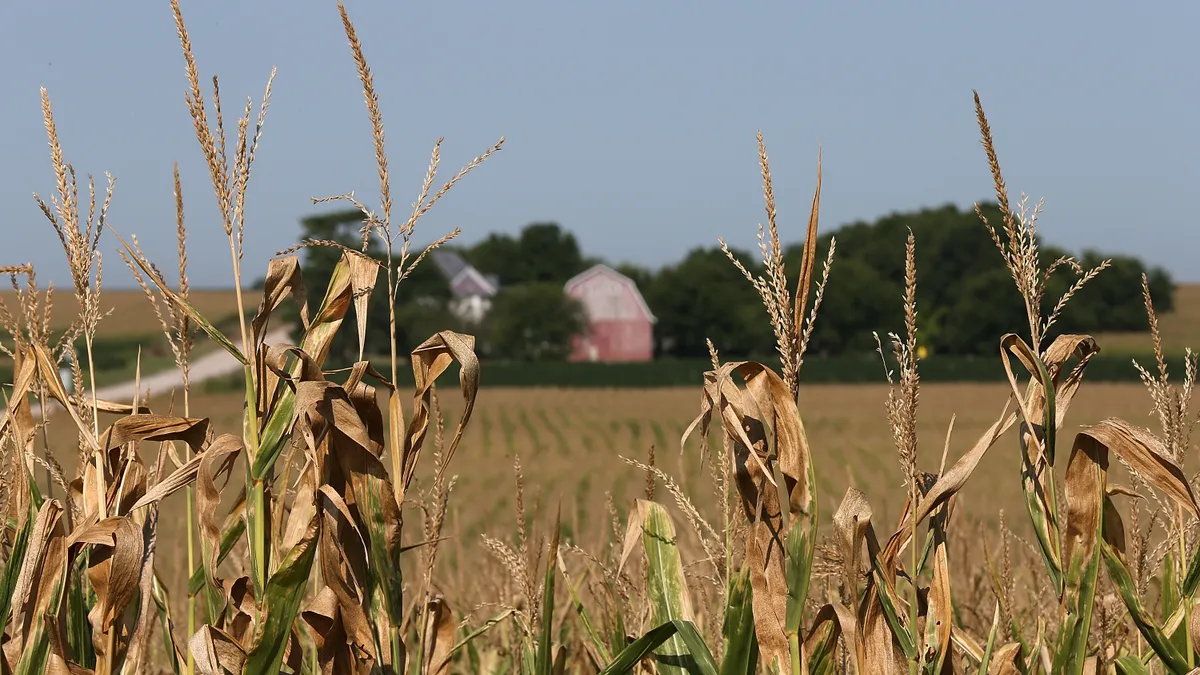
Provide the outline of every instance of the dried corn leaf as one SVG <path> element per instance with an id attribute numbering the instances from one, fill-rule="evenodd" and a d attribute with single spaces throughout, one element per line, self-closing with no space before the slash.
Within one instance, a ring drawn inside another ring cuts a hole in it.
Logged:
<path id="1" fill-rule="evenodd" d="M 221 616 L 224 607 L 216 603 L 224 601 L 223 596 L 218 602 L 217 595 L 224 596 L 223 586 L 216 574 L 221 543 L 221 529 L 216 520 L 221 501 L 220 489 L 216 481 L 221 475 L 227 478 L 233 469 L 236 458 L 243 450 L 242 440 L 228 433 L 218 437 L 204 450 L 196 478 L 197 513 L 201 538 L 205 577 L 209 588 L 209 616 Z"/>
<path id="2" fill-rule="evenodd" d="M 371 622 L 379 645 L 386 645 L 385 653 L 378 655 L 381 667 L 403 668 L 404 649 L 398 634 L 390 626 L 398 627 L 403 616 L 403 579 L 400 565 L 402 520 L 392 485 L 380 458 L 374 454 L 372 435 L 354 403 L 342 388 L 328 387 L 312 410 L 320 414 L 329 436 L 328 462 L 318 452 L 317 463 L 323 465 L 327 483 L 343 496 L 350 512 L 355 515 L 355 527 L 368 544 L 369 550 L 361 584 L 371 595 L 363 600 L 372 610 Z"/>
<path id="3" fill-rule="evenodd" d="M 302 328 L 306 331 L 309 325 L 307 294 L 298 257 L 294 255 L 269 260 L 267 273 L 263 283 L 263 292 L 258 309 L 251 325 L 253 343 L 256 347 L 262 343 L 271 314 L 279 307 L 286 298 L 290 295 L 298 306 Z"/>
<path id="4" fill-rule="evenodd" d="M 378 263 L 372 259 L 360 253 L 343 250 L 343 254 L 333 271 L 323 300 L 317 314 L 313 317 L 301 343 L 300 347 L 319 367 L 323 365 L 333 340 L 353 301 L 354 287 L 360 282 L 368 267 L 377 267 Z"/>
<path id="5" fill-rule="evenodd" d="M 1058 511 L 1053 483 L 1053 467 L 1055 456 L 1055 438 L 1089 362 L 1098 351 L 1095 341 L 1087 335 L 1060 335 L 1040 357 L 1018 336 L 1009 333 L 1001 339 L 1001 356 L 1010 385 L 1017 399 L 1022 418 L 1020 441 L 1022 456 L 1022 476 L 1026 505 L 1051 582 L 1061 595 L 1064 590 L 1062 544 L 1060 531 L 1062 516 Z M 1023 395 L 1019 390 L 1009 354 L 1015 355 L 1032 376 Z M 1063 365 L 1073 356 L 1079 361 L 1066 378 L 1062 377 Z"/>
<path id="6" fill-rule="evenodd" d="M 1100 541 L 1103 534 L 1103 501 L 1105 496 L 1108 464 L 1108 449 L 1101 441 L 1084 432 L 1077 435 L 1073 445 L 1066 472 L 1066 526 L 1063 549 L 1064 570 L 1062 604 L 1064 614 L 1059 621 L 1059 636 L 1053 663 L 1055 673 L 1084 673 L 1087 659 L 1087 640 L 1091 625 L 1100 561 Z"/>
<path id="7" fill-rule="evenodd" d="M 354 259 L 352 266 L 352 270 L 350 279 L 355 313 L 358 342 L 358 361 L 363 361 L 368 313 L 368 305 L 371 294 L 375 286 L 378 274 L 380 268 L 378 264 L 371 264 L 362 259 Z"/>
<path id="8" fill-rule="evenodd" d="M 698 425 L 706 435 L 713 410 L 720 414 L 725 432 L 733 448 L 737 483 L 743 509 L 751 526 L 746 542 L 746 558 L 751 574 L 757 636 L 765 663 L 790 663 L 789 634 L 797 636 L 815 546 L 816 506 L 813 469 L 806 437 L 795 401 L 783 380 L 766 366 L 753 362 L 730 362 L 706 374 L 701 412 L 684 433 L 682 443 Z M 776 461 L 783 476 L 788 500 L 788 541 L 785 548 L 782 507 L 773 474 Z M 738 387 L 733 378 L 735 374 L 743 378 L 745 388 Z"/>
<path id="9" fill-rule="evenodd" d="M 61 600 L 68 564 L 66 539 L 63 521 L 64 507 L 56 500 L 46 500 L 37 513 L 13 591 L 12 617 L 9 623 L 9 637 L 2 649 L 10 669 L 20 672 L 21 662 L 40 671 L 49 655 L 49 637 L 47 633 L 46 616 L 56 614 Z"/>
<path id="10" fill-rule="evenodd" d="M 1022 662 L 1021 645 L 1017 643 L 1009 643 L 998 648 L 992 657 L 988 671 L 988 675 L 1023 675 L 1026 671 Z"/>
<path id="11" fill-rule="evenodd" d="M 871 523 L 873 512 L 865 494 L 852 486 L 847 491 L 839 507 L 833 516 L 833 526 L 842 550 L 843 570 L 843 580 L 854 604 L 857 605 L 860 596 L 859 581 L 861 577 L 861 558 L 864 541 L 877 551 L 879 547 Z"/>
<path id="12" fill-rule="evenodd" d="M 118 420 L 101 435 L 102 447 L 105 452 L 110 452 L 128 443 L 146 441 L 182 441 L 188 444 L 195 453 L 201 451 L 208 437 L 210 427 L 208 418 L 193 419 L 169 416 L 148 414 L 128 415 Z"/>
<path id="13" fill-rule="evenodd" d="M 190 639 L 189 648 L 195 660 L 196 672 L 202 675 L 242 675 L 246 661 L 245 651 L 233 638 L 221 630 L 205 624 Z"/>
<path id="14" fill-rule="evenodd" d="M 450 661 L 454 644 L 454 635 L 455 627 L 450 606 L 443 596 L 436 596 L 426 602 L 423 646 L 425 659 L 422 675 L 448 675 L 450 671 Z"/>
<path id="15" fill-rule="evenodd" d="M 474 351 L 475 337 L 448 331 L 440 331 L 412 351 L 412 364 L 415 382 L 413 413 L 404 442 L 400 463 L 400 473 L 396 478 L 396 501 L 402 503 L 404 494 L 414 475 L 420 452 L 430 424 L 431 405 L 435 381 L 455 360 L 460 364 L 459 380 L 465 406 L 441 465 L 447 465 L 455 452 L 472 413 L 478 392 L 480 371 L 478 359 Z"/>
<path id="16" fill-rule="evenodd" d="M 62 403 L 68 414 L 80 432 L 80 438 L 87 442 L 91 450 L 100 450 L 91 426 L 87 424 L 80 418 L 76 409 L 70 402 L 70 397 L 63 385 L 59 368 L 45 346 L 34 343 L 27 354 L 36 363 L 39 375 L 46 388 L 47 394 L 52 398 Z"/>
<path id="17" fill-rule="evenodd" d="M 372 654 L 365 649 L 367 645 L 356 643 L 348 638 L 342 619 L 339 600 L 335 592 L 329 587 L 323 587 L 302 613 L 302 619 L 309 628 L 316 647 L 316 660 L 321 675 L 341 675 L 345 673 L 364 675 L 371 673 L 375 660 Z"/>
<path id="18" fill-rule="evenodd" d="M 948 470 L 940 476 L 920 501 L 915 513 L 915 520 L 919 525 L 935 509 L 949 501 L 966 483 L 985 454 L 1016 420 L 1016 416 L 1008 412 L 1008 400 L 999 417 L 987 431 L 980 437 L 972 448 L 966 453 Z M 911 519 L 906 519 L 897 531 L 911 533 L 912 523 Z"/>
<path id="19" fill-rule="evenodd" d="M 1084 429 L 1084 433 L 1095 439 L 1121 458 L 1145 481 L 1172 499 L 1182 508 L 1194 517 L 1200 519 L 1200 509 L 1190 484 L 1181 467 L 1167 456 L 1162 441 L 1150 432 L 1132 425 L 1120 419 L 1109 419 Z"/>
<path id="20" fill-rule="evenodd" d="M 116 625 L 138 592 L 145 544 L 142 529 L 127 517 L 112 517 L 73 532 L 68 542 L 72 547 L 90 545 L 91 549 L 88 558 L 88 579 L 98 599 L 88 616 L 92 628 L 93 644 L 98 664 L 102 667 L 115 665 L 119 654 L 106 652 L 109 644 L 116 646 L 115 637 L 123 628 Z"/>
<path id="21" fill-rule="evenodd" d="M 931 518 L 931 531 L 933 535 L 933 570 L 932 581 L 928 590 L 928 606 L 925 619 L 925 647 L 920 655 L 924 672 L 930 675 L 936 675 L 951 664 L 950 653 L 951 629 L 954 622 L 950 583 L 950 571 L 947 552 L 946 529 L 949 503 Z"/>

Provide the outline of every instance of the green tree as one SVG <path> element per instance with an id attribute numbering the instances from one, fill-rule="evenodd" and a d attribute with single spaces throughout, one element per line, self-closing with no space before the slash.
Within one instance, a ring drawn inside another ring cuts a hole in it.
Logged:
<path id="1" fill-rule="evenodd" d="M 662 354 L 680 357 L 708 357 L 707 339 L 711 339 L 718 350 L 725 356 L 761 356 L 774 353 L 774 338 L 761 300 L 754 289 L 719 248 L 698 248 L 691 251 L 680 263 L 662 269 L 643 292 L 649 306 L 658 319 L 655 329 L 658 348 Z M 735 255 L 746 265 L 752 266 L 755 258 L 745 252 L 735 251 Z"/>
<path id="2" fill-rule="evenodd" d="M 578 301 L 564 294 L 562 284 L 555 282 L 534 282 L 504 288 L 495 298 L 484 323 L 484 329 L 488 339 L 486 347 L 489 355 L 518 360 L 564 360 L 570 354 L 572 338 L 580 333 L 585 327 L 583 308 Z"/>
<path id="3" fill-rule="evenodd" d="M 552 222 L 536 222 L 525 226 L 517 238 L 505 234 L 493 233 L 465 251 L 463 256 L 483 274 L 496 274 L 502 286 L 539 282 L 556 282 L 561 284 L 585 269 L 587 263 L 573 234 L 563 229 L 559 224 Z"/>
<path id="4" fill-rule="evenodd" d="M 460 252 L 477 270 L 485 274 L 495 274 L 498 278 L 501 286 L 508 286 L 523 282 L 525 273 L 520 244 L 516 239 L 507 234 L 493 232 L 472 246 Z"/>
<path id="5" fill-rule="evenodd" d="M 922 342 L 936 353 L 990 354 L 996 351 L 1000 335 L 1026 325 L 1024 306 L 996 245 L 974 210 L 947 206 L 886 215 L 871 223 L 857 221 L 822 236 L 819 245 L 822 260 L 831 237 L 837 237 L 837 255 L 811 347 L 826 354 L 875 348 L 872 332 L 884 333 L 899 329 L 905 244 L 910 228 L 916 239 L 918 325 Z M 1140 288 L 1141 274 L 1147 273 L 1158 310 L 1169 311 L 1173 286 L 1167 273 L 1128 256 L 1114 256 L 1112 266 L 1091 280 L 1074 298 L 1047 337 L 1066 331 L 1091 333 L 1115 330 L 1147 330 Z M 1048 281 L 1042 311 L 1046 314 L 1077 278 L 1063 265 Z M 786 250 L 784 259 L 794 285 L 799 269 L 801 244 Z M 1003 217 L 997 205 L 988 202 L 979 206 L 1001 237 Z M 1041 242 L 1042 265 L 1049 265 L 1068 252 Z M 1083 268 L 1091 268 L 1107 257 L 1088 250 L 1078 258 Z"/>
<path id="6" fill-rule="evenodd" d="M 1073 297 L 1063 313 L 1060 330 L 1089 333 L 1103 331 L 1143 331 L 1149 329 L 1141 289 L 1141 277 L 1144 272 L 1147 276 L 1156 311 L 1160 313 L 1169 312 L 1173 307 L 1173 283 L 1165 271 L 1158 268 L 1147 270 L 1140 260 L 1129 256 L 1106 256 L 1094 251 L 1085 251 L 1079 262 L 1086 268 L 1094 267 L 1104 259 L 1111 258 L 1110 266 L 1093 279 Z M 1053 302 L 1069 287 L 1070 279 L 1064 275 L 1054 283 Z"/>

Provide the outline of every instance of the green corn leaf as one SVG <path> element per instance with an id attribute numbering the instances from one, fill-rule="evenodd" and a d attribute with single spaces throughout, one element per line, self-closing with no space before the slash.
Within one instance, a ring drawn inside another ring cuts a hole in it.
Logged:
<path id="1" fill-rule="evenodd" d="M 831 604 L 825 604 L 814 618 L 809 634 L 803 645 L 807 655 L 807 667 L 810 675 L 833 675 L 836 671 L 836 654 L 842 635 L 841 624 L 838 618 L 836 608 Z"/>
<path id="2" fill-rule="evenodd" d="M 536 671 L 536 667 L 537 653 L 531 640 L 526 640 L 524 644 L 521 656 L 522 656 L 521 667 L 518 671 L 524 675 L 533 675 Z"/>
<path id="3" fill-rule="evenodd" d="M 647 562 L 648 590 L 652 623 L 660 625 L 673 621 L 692 621 L 692 610 L 673 525 L 665 508 L 654 502 L 638 499 L 630 518 L 626 534 L 622 563 L 636 542 L 639 528 Z M 656 654 L 664 672 L 680 672 L 680 667 L 671 667 L 678 657 L 688 656 L 689 648 L 681 635 L 673 635 L 657 649 Z"/>
<path id="4" fill-rule="evenodd" d="M 631 643 L 624 649 L 601 671 L 600 675 L 625 675 L 631 672 L 634 667 L 666 641 L 678 633 L 681 622 L 672 621 L 653 628 L 644 635 Z"/>
<path id="5" fill-rule="evenodd" d="M 1060 548 L 1059 517 L 1053 483 L 1053 471 L 1057 417 L 1054 383 L 1042 359 L 1016 334 L 1008 334 L 1002 337 L 1000 350 L 1004 367 L 1014 393 L 1024 402 L 1024 395 L 1019 389 L 1011 364 L 1010 353 L 1016 356 L 1042 386 L 1046 397 L 1044 409 L 1040 420 L 1030 419 L 1037 411 L 1028 409 L 1023 402 L 1019 407 L 1023 427 L 1018 438 L 1022 460 L 1022 480 L 1026 505 L 1046 568 L 1056 592 L 1062 592 L 1063 576 Z M 1030 443 L 1026 443 L 1025 434 L 1035 435 L 1043 431 L 1044 460 L 1047 466 L 1040 467 L 1031 454 Z"/>
<path id="6" fill-rule="evenodd" d="M 811 577 L 812 563 L 815 553 L 816 539 L 813 525 L 815 513 L 808 517 L 794 518 L 788 531 L 785 543 L 786 554 L 785 567 L 785 576 L 788 594 L 786 604 L 785 632 L 788 638 L 794 670 L 799 666 L 800 635 L 801 625 Z M 815 510 L 815 499 L 810 501 L 810 511 Z M 816 494 L 814 489 L 810 494 Z"/>
<path id="7" fill-rule="evenodd" d="M 750 573 L 748 567 L 730 578 L 727 589 L 727 599 L 723 623 L 724 651 L 719 675 L 737 675 L 757 672 L 758 646 L 754 623 L 752 596 L 753 591 L 750 580 Z"/>
<path id="8" fill-rule="evenodd" d="M 86 584 L 85 573 L 87 558 L 81 555 L 75 562 L 70 577 L 76 581 L 70 584 L 67 593 L 67 615 L 68 643 L 80 666 L 91 669 L 95 667 L 95 653 L 92 643 L 92 625 L 87 617 L 92 607 L 84 593 Z"/>
<path id="9" fill-rule="evenodd" d="M 561 529 L 561 508 L 556 519 L 545 570 L 540 632 L 535 665 L 535 675 L 551 675 L 553 664 L 553 635 L 555 599 L 555 588 L 556 570 Z"/>
<path id="10" fill-rule="evenodd" d="M 290 441 L 289 432 L 291 428 L 295 412 L 295 390 L 285 385 L 281 394 L 269 412 L 261 436 L 258 450 L 251 462 L 251 476 L 257 480 L 263 480 L 269 475 L 279 457 Z"/>
<path id="11" fill-rule="evenodd" d="M 181 661 L 173 636 L 173 624 L 166 594 L 156 574 L 153 580 L 152 593 L 152 598 L 158 614 L 160 626 L 166 657 L 175 675 L 181 675 L 184 669 L 184 665 Z"/>
<path id="12" fill-rule="evenodd" d="M 1200 548 L 1198 548 L 1193 553 L 1188 565 L 1186 574 L 1181 587 L 1181 594 L 1187 597 L 1194 598 L 1198 588 L 1200 588 Z"/>
<path id="13" fill-rule="evenodd" d="M 993 620 L 986 645 L 980 660 L 978 671 L 981 675 L 986 675 L 988 671 L 998 635 L 1001 616 L 999 603 L 997 603 L 994 612 Z"/>
<path id="14" fill-rule="evenodd" d="M 282 663 L 289 636 L 298 613 L 315 556 L 317 535 L 317 521 L 314 508 L 310 524 L 302 539 L 292 548 L 269 579 L 259 610 L 258 624 L 248 653 L 244 673 L 278 673 Z"/>
<path id="15" fill-rule="evenodd" d="M 875 557 L 873 556 L 872 572 L 878 597 L 885 617 L 905 657 L 911 662 L 916 661 L 918 657 L 916 642 L 898 609 L 900 604 L 894 585 L 889 584 Z"/>
<path id="16" fill-rule="evenodd" d="M 681 626 L 677 635 L 687 646 L 688 654 L 679 658 L 678 664 L 690 675 L 719 675 L 715 660 L 699 632 L 692 622 L 688 621 Z M 661 666 L 665 659 L 672 657 L 660 657 L 657 658 Z"/>
<path id="17" fill-rule="evenodd" d="M 1117 587 L 1132 620 L 1149 645 L 1163 663 L 1175 673 L 1187 673 L 1189 670 L 1183 657 L 1163 632 L 1143 605 L 1137 593 L 1136 585 L 1126 565 L 1111 545 L 1103 543 L 1103 553 L 1110 578 Z"/>
<path id="18" fill-rule="evenodd" d="M 22 653 L 15 670 L 15 675 L 41 675 L 47 672 L 49 660 L 49 635 L 46 629 L 46 617 L 40 616 L 35 619 L 32 630 L 27 642 L 26 648 Z"/>
<path id="19" fill-rule="evenodd" d="M 1117 672 L 1121 675 L 1150 675 L 1151 670 L 1135 656 L 1127 655 L 1117 657 L 1115 664 Z M 1175 671 L 1178 672 L 1188 672 L 1186 671 Z"/>
<path id="20" fill-rule="evenodd" d="M 30 534 L 33 527 L 34 519 L 30 516 L 18 532 L 8 556 L 8 561 L 0 578 L 0 634 L 2 634 L 9 621 L 9 614 L 13 597 L 14 588 L 21 566 L 15 562 L 23 560 L 28 546 Z"/>
<path id="21" fill-rule="evenodd" d="M 474 648 L 473 641 L 488 632 L 494 627 L 515 614 L 515 610 L 510 609 L 486 620 L 482 626 L 468 633 L 462 638 L 454 644 L 445 657 L 447 661 L 460 651 L 467 648 L 470 653 Z M 478 655 L 476 651 L 473 657 L 469 657 L 468 660 L 478 664 Z"/>
<path id="22" fill-rule="evenodd" d="M 1179 606 L 1181 594 L 1175 568 L 1175 558 L 1174 551 L 1168 551 L 1162 561 L 1160 611 L 1161 619 L 1167 620 Z"/>
<path id="23" fill-rule="evenodd" d="M 223 562 L 243 535 L 246 528 L 245 518 L 237 517 L 227 519 L 225 527 L 221 534 L 218 549 L 217 564 Z M 205 585 L 204 565 L 198 565 L 190 578 L 188 587 L 190 595 L 198 595 Z"/>
<path id="24" fill-rule="evenodd" d="M 588 640 L 601 663 L 606 663 L 612 660 L 612 656 L 607 644 L 596 627 L 596 623 L 592 619 L 578 593 L 577 589 L 568 575 L 565 565 L 560 556 L 559 563 L 559 570 L 563 577 L 573 605 L 583 627 Z"/>
<path id="25" fill-rule="evenodd" d="M 600 675 L 623 675 L 631 672 L 634 667 L 670 639 L 680 637 L 684 644 L 691 644 L 697 648 L 699 656 L 694 654 L 685 661 L 680 663 L 680 668 L 691 675 L 719 675 L 715 663 L 696 627 L 691 621 L 671 621 L 655 627 L 626 647 L 601 671 Z"/>

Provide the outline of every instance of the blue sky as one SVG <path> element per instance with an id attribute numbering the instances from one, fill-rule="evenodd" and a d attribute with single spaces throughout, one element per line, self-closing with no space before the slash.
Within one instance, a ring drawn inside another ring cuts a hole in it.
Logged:
<path id="1" fill-rule="evenodd" d="M 445 177 L 504 134 L 506 147 L 443 200 L 417 230 L 422 243 L 457 225 L 468 243 L 496 230 L 514 232 L 531 220 L 556 220 L 576 233 L 588 254 L 658 266 L 721 237 L 748 247 L 763 216 L 754 135 L 761 127 L 772 159 L 783 231 L 788 239 L 800 238 L 812 190 L 818 143 L 824 156 L 823 229 L 893 211 L 989 198 L 990 183 L 972 112 L 971 89 L 982 94 L 1011 190 L 1047 199 L 1042 231 L 1055 244 L 1137 254 L 1187 280 L 1199 281 L 1194 193 L 1200 181 L 1196 26 L 1200 24 L 1200 5 L 1186 2 L 830 3 L 603 2 L 410 3 L 350 0 L 347 7 L 356 23 L 381 94 L 397 209 L 415 199 L 433 142 L 442 135 Z M 171 164 L 179 160 L 192 239 L 193 284 L 228 285 L 228 260 L 210 186 L 185 108 L 183 64 L 167 0 L 108 3 L 46 1 L 0 4 L 0 229 L 6 240 L 2 264 L 33 261 L 43 279 L 68 280 L 56 238 L 30 196 L 54 188 L 39 108 L 39 85 L 50 91 L 67 158 L 81 174 L 111 172 L 119 179 L 110 218 L 121 233 L 137 234 L 152 257 L 166 261 L 174 254 Z M 272 252 L 295 243 L 299 218 L 313 210 L 308 197 L 355 191 L 364 198 L 377 194 L 370 134 L 358 83 L 333 0 L 184 0 L 183 7 L 203 77 L 219 74 L 228 111 L 261 92 L 272 65 L 280 70 L 248 198 L 246 274 L 257 277 Z M 103 244 L 111 286 L 131 284 L 110 237 Z"/>

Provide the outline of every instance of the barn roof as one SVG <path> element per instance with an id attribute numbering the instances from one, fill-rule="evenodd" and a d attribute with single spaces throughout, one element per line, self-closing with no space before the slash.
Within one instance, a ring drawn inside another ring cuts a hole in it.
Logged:
<path id="1" fill-rule="evenodd" d="M 636 302 L 638 310 L 644 315 L 647 320 L 653 323 L 658 321 L 646 303 L 642 294 L 633 280 L 605 264 L 597 264 L 567 281 L 564 287 L 564 292 L 569 295 L 574 295 L 573 291 L 600 277 L 609 279 L 627 287 Z"/>
<path id="2" fill-rule="evenodd" d="M 456 297 L 463 297 L 479 295 L 489 297 L 494 296 L 497 292 L 499 287 L 498 278 L 494 275 L 484 275 L 471 265 L 460 255 L 454 251 L 443 249 L 437 249 L 431 252 L 433 260 L 449 283 L 452 293 Z"/>

